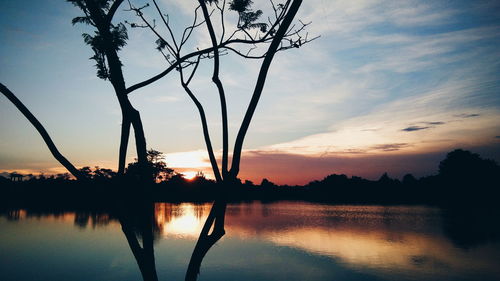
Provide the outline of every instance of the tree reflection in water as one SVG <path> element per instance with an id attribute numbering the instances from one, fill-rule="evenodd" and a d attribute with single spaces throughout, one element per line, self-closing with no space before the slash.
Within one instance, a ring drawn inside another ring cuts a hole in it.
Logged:
<path id="1" fill-rule="evenodd" d="M 117 216 L 126 239 L 137 263 L 144 281 L 156 281 L 158 280 L 155 262 L 154 247 L 155 234 L 162 232 L 162 226 L 158 224 L 155 215 L 155 207 L 154 203 L 146 203 L 136 204 L 123 204 L 118 207 Z M 217 200 L 213 204 L 206 220 L 204 224 L 190 259 L 185 277 L 185 281 L 193 281 L 197 279 L 203 259 L 212 246 L 216 244 L 225 234 L 225 230 L 224 226 L 227 203 L 222 200 Z M 139 241 L 142 240 L 142 247 Z"/>
<path id="2" fill-rule="evenodd" d="M 131 208 L 125 208 L 125 205 L 120 206 L 118 212 L 118 218 L 123 232 L 140 270 L 144 281 L 158 281 L 155 263 L 153 239 L 154 241 L 154 230 L 158 228 L 158 226 L 155 222 L 154 203 L 143 203 L 138 205 L 127 205 L 135 207 Z M 142 248 L 139 242 L 139 238 L 142 238 Z"/>
<path id="3" fill-rule="evenodd" d="M 185 281 L 193 281 L 197 279 L 203 259 L 212 246 L 225 235 L 225 230 L 224 226 L 225 222 L 225 215 L 227 204 L 224 200 L 216 200 L 213 205 L 210 212 L 205 222 L 191 257 L 186 274 Z"/>
<path id="4" fill-rule="evenodd" d="M 241 259 L 240 251 L 252 250 L 257 245 L 264 247 L 259 250 L 276 247 L 286 247 L 305 252 L 304 258 L 298 259 L 296 265 L 307 264 L 309 255 L 332 258 L 333 269 L 323 264 L 318 264 L 318 268 L 328 270 L 329 274 L 347 269 L 354 274 L 359 271 L 379 276 L 390 281 L 396 276 L 418 278 L 417 280 L 427 280 L 437 276 L 446 277 L 439 280 L 453 280 L 458 276 L 470 276 L 469 280 L 487 280 L 487 276 L 498 276 L 499 271 L 495 263 L 500 252 L 500 226 L 492 219 L 499 216 L 498 210 L 469 208 L 457 209 L 442 209 L 419 206 L 382 206 L 324 205 L 300 202 L 283 202 L 264 204 L 259 202 L 226 204 L 223 200 L 210 204 L 176 203 L 148 203 L 138 204 L 124 201 L 120 204 L 103 204 L 90 207 L 44 204 L 14 207 L 0 206 L 0 216 L 6 218 L 2 223 L 8 227 L 1 232 L 24 231 L 24 225 L 43 226 L 51 231 L 36 231 L 26 237 L 49 242 L 60 239 L 44 235 L 55 232 L 53 222 L 65 222 L 56 226 L 64 232 L 64 224 L 72 224 L 77 228 L 96 228 L 114 224 L 98 235 L 106 235 L 123 232 L 128 243 L 121 241 L 116 247 L 128 245 L 132 254 L 125 249 L 129 263 L 123 261 L 123 269 L 139 272 L 130 257 L 134 257 L 144 280 L 157 280 L 162 268 L 171 270 L 178 281 L 185 272 L 185 280 L 196 280 L 208 251 L 214 251 L 213 260 L 222 268 L 232 274 L 236 270 L 252 273 L 252 277 L 243 280 L 252 280 L 256 273 L 266 277 L 269 269 L 281 265 L 288 266 L 289 256 L 285 254 L 274 255 L 264 265 L 261 260 Z M 163 239 L 171 250 L 156 248 L 156 261 L 163 255 L 168 256 L 166 264 L 155 264 L 153 245 Z M 218 252 L 213 247 L 225 234 L 226 229 L 232 235 L 225 246 L 238 244 L 237 249 L 225 247 Z M 4 245 L 15 243 L 23 250 L 20 238 L 13 238 L 7 234 Z M 76 232 L 75 245 L 80 245 L 90 237 Z M 95 251 L 98 255 L 104 249 L 94 250 L 89 247 L 89 251 L 83 250 L 82 255 Z M 17 220 L 27 220 L 26 224 L 15 226 Z M 25 251 L 30 251 L 32 244 L 27 241 Z M 206 277 L 213 276 L 214 270 L 207 270 Z M 114 237 L 106 237 L 111 241 L 121 240 Z M 54 251 L 66 251 L 66 249 L 54 249 Z M 296 272 L 302 272 L 299 266 Z"/>

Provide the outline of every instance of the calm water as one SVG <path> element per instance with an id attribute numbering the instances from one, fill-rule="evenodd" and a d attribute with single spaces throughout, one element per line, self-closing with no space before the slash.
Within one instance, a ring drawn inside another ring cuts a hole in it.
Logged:
<path id="1" fill-rule="evenodd" d="M 420 280 L 500 280 L 500 245 L 495 232 L 483 227 L 485 219 L 475 220 L 477 216 L 487 217 L 488 213 L 462 217 L 436 208 L 407 206 L 388 207 L 382 206 L 345 206 L 292 202 L 265 204 L 255 202 L 246 204 L 231 204 L 227 207 L 225 224 L 226 234 L 204 257 L 198 280 Z M 141 273 L 118 219 L 106 213 L 58 212 L 32 212 L 21 209 L 4 212 L 0 217 L 0 280 L 142 280 Z M 154 207 L 154 254 L 158 280 L 183 280 L 190 258 L 211 204 L 196 205 L 188 203 L 179 204 L 157 203 Z M 497 224 L 497 218 L 491 218 L 491 224 Z"/>

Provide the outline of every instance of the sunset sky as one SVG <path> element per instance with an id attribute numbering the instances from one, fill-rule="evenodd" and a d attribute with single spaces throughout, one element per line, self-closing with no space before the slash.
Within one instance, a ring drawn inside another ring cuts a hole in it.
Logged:
<path id="1" fill-rule="evenodd" d="M 245 141 L 240 178 L 260 182 L 263 177 L 280 184 L 303 184 L 333 173 L 342 173 L 376 179 L 384 172 L 396 178 L 408 173 L 420 176 L 434 174 L 446 153 L 456 148 L 464 148 L 500 162 L 500 1 L 364 1 L 304 0 L 296 19 L 312 23 L 308 29 L 310 36 L 322 36 L 301 48 L 279 53 L 274 59 L 263 94 Z M 83 25 L 72 26 L 71 19 L 81 14 L 78 9 L 63 0 L 44 0 L 30 1 L 2 0 L 0 6 L 0 82 L 9 87 L 43 124 L 62 153 L 76 166 L 98 166 L 117 169 L 121 113 L 111 83 L 97 78 L 91 49 L 84 44 L 81 34 L 91 30 Z M 211 174 L 198 114 L 194 105 L 180 86 L 177 72 L 172 72 L 165 78 L 130 95 L 132 103 L 140 112 L 144 123 L 148 147 L 164 152 L 167 164 L 178 171 L 188 173 L 199 171 Z M 2 94 L 0 101 L 0 172 L 47 173 L 64 172 L 64 168 L 53 158 L 39 134 Z M 221 79 L 226 88 L 230 125 L 230 141 L 231 147 L 252 93 L 260 63 L 230 54 L 222 57 Z M 130 40 L 120 54 L 128 87 L 166 69 L 167 65 L 160 53 L 155 50 L 154 37 L 147 29 L 128 29 Z M 221 146 L 220 111 L 216 89 L 210 79 L 212 61 L 205 60 L 191 86 L 206 108 L 213 143 L 218 150 Z M 178 35 L 192 19 L 195 0 L 159 0 Z M 208 46 L 209 42 L 204 25 L 193 36 L 192 48 Z M 116 20 L 138 21 L 123 3 Z M 269 1 L 253 0 L 268 16 L 270 10 Z M 128 161 L 135 157 L 133 137 L 131 139 Z M 147 2 L 132 0 L 138 7 Z"/>

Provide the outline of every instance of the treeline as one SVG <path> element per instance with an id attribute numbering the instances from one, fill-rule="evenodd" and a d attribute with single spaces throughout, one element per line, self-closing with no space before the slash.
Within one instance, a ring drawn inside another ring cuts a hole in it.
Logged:
<path id="1" fill-rule="evenodd" d="M 274 187 L 278 190 L 288 190 L 293 197 L 310 200 L 343 203 L 383 203 L 398 204 L 402 203 L 443 205 L 468 204 L 478 205 L 497 202 L 497 195 L 500 191 L 500 167 L 494 160 L 483 159 L 477 154 L 461 149 L 457 149 L 447 154 L 446 158 L 440 162 L 438 174 L 417 179 L 412 174 L 407 174 L 401 180 L 390 178 L 386 172 L 376 181 L 369 180 L 355 176 L 349 177 L 345 175 L 332 174 L 319 181 L 314 181 L 302 187 L 277 187 L 269 182 L 263 182 L 261 186 Z"/>
<path id="2" fill-rule="evenodd" d="M 244 200 L 306 200 L 322 202 L 343 203 L 430 204 L 436 205 L 471 204 L 478 205 L 495 201 L 500 187 L 500 167 L 495 161 L 483 159 L 477 154 L 460 149 L 450 152 L 444 160 L 439 163 L 439 174 L 418 179 L 410 174 L 404 176 L 401 180 L 390 178 L 386 172 L 378 180 L 372 181 L 360 177 L 332 174 L 321 180 L 313 181 L 304 186 L 277 185 L 264 178 L 260 184 L 255 184 L 250 181 L 238 182 L 221 192 L 222 186 L 207 178 L 201 173 L 189 180 L 179 173 L 166 167 L 159 152 L 151 150 L 149 153 L 150 167 L 155 183 L 137 188 L 138 183 L 135 179 L 136 162 L 129 164 L 126 175 L 118 177 L 116 173 L 109 169 L 85 167 L 79 170 L 87 175 L 90 180 L 85 183 L 74 181 L 66 174 L 51 176 L 32 176 L 26 180 L 16 182 L 5 178 L 1 179 L 1 192 L 7 200 L 14 198 L 22 199 L 31 198 L 49 200 L 91 201 L 108 200 L 115 197 L 126 196 L 148 196 L 157 201 L 209 201 L 222 194 L 229 200 L 237 201 Z"/>

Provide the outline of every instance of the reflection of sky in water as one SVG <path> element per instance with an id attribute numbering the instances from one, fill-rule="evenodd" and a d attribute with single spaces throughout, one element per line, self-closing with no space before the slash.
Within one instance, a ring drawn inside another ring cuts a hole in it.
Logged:
<path id="1" fill-rule="evenodd" d="M 336 276 L 335 280 L 358 280 L 374 278 L 384 280 L 493 280 L 500 275 L 500 270 L 497 264 L 500 259 L 500 243 L 486 242 L 466 249 L 458 247 L 444 231 L 445 218 L 439 209 L 423 207 L 384 206 L 333 206 L 291 202 L 268 204 L 254 203 L 229 205 L 226 214 L 226 235 L 208 254 L 202 265 L 202 274 L 200 280 L 228 279 L 239 280 L 265 279 L 272 280 L 324 280 Z M 210 209 L 210 204 L 180 204 L 158 203 L 155 207 L 156 225 L 159 239 L 156 243 L 157 266 L 160 275 L 181 277 L 205 219 Z M 36 221 L 37 228 L 31 228 L 32 234 L 42 240 L 51 240 L 42 236 L 47 234 L 43 228 L 62 222 L 75 223 L 81 231 L 76 232 L 66 229 L 68 235 L 73 235 L 77 241 L 87 226 L 93 226 L 92 231 L 108 237 L 103 240 L 111 240 L 110 233 L 127 247 L 116 221 L 106 214 L 95 214 L 88 216 L 72 213 L 42 216 L 33 220 L 31 215 L 22 210 L 11 214 L 11 218 L 18 218 L 18 222 Z M 0 218 L 0 226 L 8 226 L 12 234 L 17 230 L 5 218 Z M 120 267 L 120 259 L 114 258 L 114 267 Z M 11 239 L 4 233 L 2 241 Z M 30 223 L 24 223 L 25 227 L 30 227 Z"/>
<path id="2" fill-rule="evenodd" d="M 486 272 L 500 275 L 497 263 L 500 259 L 499 244 L 492 245 L 488 244 L 465 250 L 457 247 L 442 232 L 442 223 L 440 209 L 414 206 L 410 207 L 399 206 L 395 207 L 371 206 L 333 206 L 302 203 L 283 203 L 268 205 L 255 203 L 245 205 L 229 205 L 226 216 L 226 225 L 227 237 L 236 237 L 243 240 L 253 238 L 274 243 L 274 244 L 299 249 L 311 254 L 334 258 L 346 266 L 362 271 L 366 270 L 385 275 L 396 275 L 411 279 L 465 275 Z M 187 237 L 197 237 L 209 209 L 209 205 L 198 205 L 185 204 L 173 207 L 183 211 L 173 211 L 179 215 L 163 225 L 168 235 L 182 234 Z M 159 203 L 157 210 L 165 208 Z"/>

